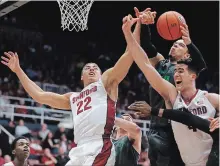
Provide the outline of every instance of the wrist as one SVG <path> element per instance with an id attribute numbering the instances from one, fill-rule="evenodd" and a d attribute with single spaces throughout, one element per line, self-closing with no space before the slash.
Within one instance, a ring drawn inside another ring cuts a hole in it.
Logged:
<path id="1" fill-rule="evenodd" d="M 184 43 L 188 46 L 187 47 L 191 45 L 193 43 L 191 42 L 193 41 L 189 40 L 186 42 Z"/>
<path id="2" fill-rule="evenodd" d="M 21 73 L 22 70 L 20 66 L 14 71 L 17 76 L 20 72 Z"/>
<path id="3" fill-rule="evenodd" d="M 159 109 L 155 108 L 151 108 L 151 115 L 158 116 L 159 112 Z"/>

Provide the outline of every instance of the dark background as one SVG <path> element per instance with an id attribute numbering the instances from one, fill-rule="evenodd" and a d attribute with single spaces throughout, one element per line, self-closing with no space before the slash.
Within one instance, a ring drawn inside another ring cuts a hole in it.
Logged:
<path id="1" fill-rule="evenodd" d="M 181 13 L 185 18 L 189 28 L 192 41 L 195 43 L 202 53 L 207 64 L 209 72 L 218 71 L 219 63 L 219 1 L 211 2 L 201 2 L 195 1 L 193 2 L 187 1 L 172 2 L 158 1 L 153 2 L 149 1 L 131 2 L 120 1 L 122 2 L 111 1 L 107 2 L 95 1 L 90 11 L 88 22 L 89 31 L 79 32 L 68 32 L 68 30 L 63 31 L 61 28 L 61 24 L 60 11 L 57 2 L 52 1 L 50 2 L 30 2 L 9 14 L 8 13 L 8 18 L 16 16 L 19 28 L 29 29 L 35 31 L 40 31 L 43 35 L 43 42 L 56 46 L 56 52 L 59 52 L 64 58 L 72 56 L 76 53 L 88 57 L 89 61 L 93 61 L 96 62 L 96 56 L 91 53 L 88 48 L 88 41 L 95 42 L 99 47 L 98 54 L 107 53 L 114 51 L 114 55 L 111 55 L 112 64 L 105 64 L 109 67 L 108 65 L 113 65 L 122 54 L 126 47 L 126 45 L 121 28 L 122 24 L 122 18 L 126 15 L 130 13 L 134 15 L 133 7 L 135 6 L 142 10 L 148 7 L 151 7 L 153 11 L 157 11 L 157 18 L 164 12 L 171 10 Z M 155 25 L 151 25 L 152 36 L 152 40 L 159 52 L 166 56 L 173 42 L 174 41 L 167 41 L 161 38 L 157 32 Z M 0 70 L 9 70 L 1 66 Z"/>

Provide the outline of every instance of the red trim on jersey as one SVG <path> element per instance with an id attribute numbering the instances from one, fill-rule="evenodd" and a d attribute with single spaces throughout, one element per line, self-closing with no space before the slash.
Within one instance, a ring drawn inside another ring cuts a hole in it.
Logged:
<path id="1" fill-rule="evenodd" d="M 102 136 L 103 140 L 103 146 L 101 151 L 96 157 L 93 163 L 93 166 L 104 166 L 106 165 L 109 158 L 111 154 L 111 150 L 113 145 L 112 144 L 111 139 L 110 137 L 113 129 L 115 118 L 116 107 L 116 103 L 108 97 L 107 100 L 107 113 L 106 124 L 104 128 L 104 135 Z"/>
<path id="2" fill-rule="evenodd" d="M 182 95 L 181 96 L 183 100 L 185 103 L 186 105 L 187 103 L 187 105 L 191 103 L 191 102 L 196 96 L 198 92 L 198 89 L 197 89 L 195 94 L 188 100 L 184 99 Z"/>

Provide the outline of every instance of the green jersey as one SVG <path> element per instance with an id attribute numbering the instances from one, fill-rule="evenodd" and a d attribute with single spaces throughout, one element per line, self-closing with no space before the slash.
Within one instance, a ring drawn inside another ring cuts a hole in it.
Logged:
<path id="1" fill-rule="evenodd" d="M 133 143 L 127 136 L 123 136 L 125 137 L 122 137 L 117 140 L 112 140 L 114 144 L 116 153 L 116 159 L 115 166 L 137 166 L 138 161 L 139 157 L 139 153 L 136 151 L 132 145 L 133 145 Z"/>

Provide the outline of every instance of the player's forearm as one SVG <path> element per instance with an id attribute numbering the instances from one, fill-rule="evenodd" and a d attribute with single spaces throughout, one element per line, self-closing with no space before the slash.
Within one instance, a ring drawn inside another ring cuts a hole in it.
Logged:
<path id="1" fill-rule="evenodd" d="M 113 68 L 113 77 L 112 79 L 116 80 L 118 84 L 125 78 L 134 60 L 133 59 L 131 55 L 131 51 L 128 49 L 128 45 L 125 52 L 123 55 L 122 55 Z M 134 35 L 135 40 L 139 41 L 140 44 L 140 23 L 137 23 L 135 27 L 135 29 L 133 33 Z"/>
<path id="2" fill-rule="evenodd" d="M 141 33 L 142 31 L 141 40 L 141 45 L 143 49 L 144 49 L 150 59 L 151 58 L 156 57 L 158 53 L 156 48 L 151 41 L 151 36 L 150 25 L 145 25 L 145 24 L 141 26 Z"/>
<path id="3" fill-rule="evenodd" d="M 141 132 L 140 128 L 135 123 L 119 118 L 115 118 L 115 125 L 123 129 L 129 133 L 129 135 L 132 135 L 132 137 L 136 137 L 139 132 Z"/>
<path id="4" fill-rule="evenodd" d="M 125 37 L 128 47 L 128 48 L 134 60 L 137 64 L 141 70 L 144 69 L 145 64 L 150 64 L 150 62 L 146 54 L 135 39 L 131 32 L 125 32 L 124 35 L 125 33 Z"/>
<path id="5" fill-rule="evenodd" d="M 138 44 L 140 44 L 141 40 L 140 42 L 141 34 L 140 36 L 141 32 L 141 23 L 138 21 L 136 24 L 133 34 L 134 37 Z"/>
<path id="6" fill-rule="evenodd" d="M 165 98 L 169 98 L 169 91 L 167 91 L 167 89 L 168 87 L 166 83 L 163 79 L 151 64 L 145 52 L 135 40 L 131 33 L 128 32 L 124 34 L 127 42 L 129 51 L 131 51 L 131 54 L 134 60 L 140 69 L 143 73 L 150 84 L 153 88 Z"/>
<path id="7" fill-rule="evenodd" d="M 184 108 L 183 107 L 184 111 L 181 111 L 177 109 L 156 109 L 152 108 L 151 110 L 151 114 L 153 115 L 162 117 L 168 119 L 178 122 L 182 123 L 183 124 L 197 128 L 209 134 L 210 134 L 210 130 L 209 125 L 210 127 L 210 122 L 208 121 L 209 120 L 203 119 L 197 116 L 190 113 L 191 112 L 185 112 L 189 110 L 186 109 Z"/>
<path id="8" fill-rule="evenodd" d="M 21 68 L 16 72 L 16 74 L 20 81 L 26 91 L 34 100 L 38 101 L 40 96 L 39 96 L 41 91 L 42 92 L 44 91 L 39 87 L 32 81 L 31 81 Z"/>
<path id="9" fill-rule="evenodd" d="M 187 45 L 187 47 L 189 51 L 190 56 L 192 59 L 194 63 L 195 61 L 197 68 L 198 66 L 199 70 L 202 70 L 207 68 L 205 61 L 201 53 L 197 47 L 196 47 L 194 43 L 190 43 L 192 44 Z"/>

